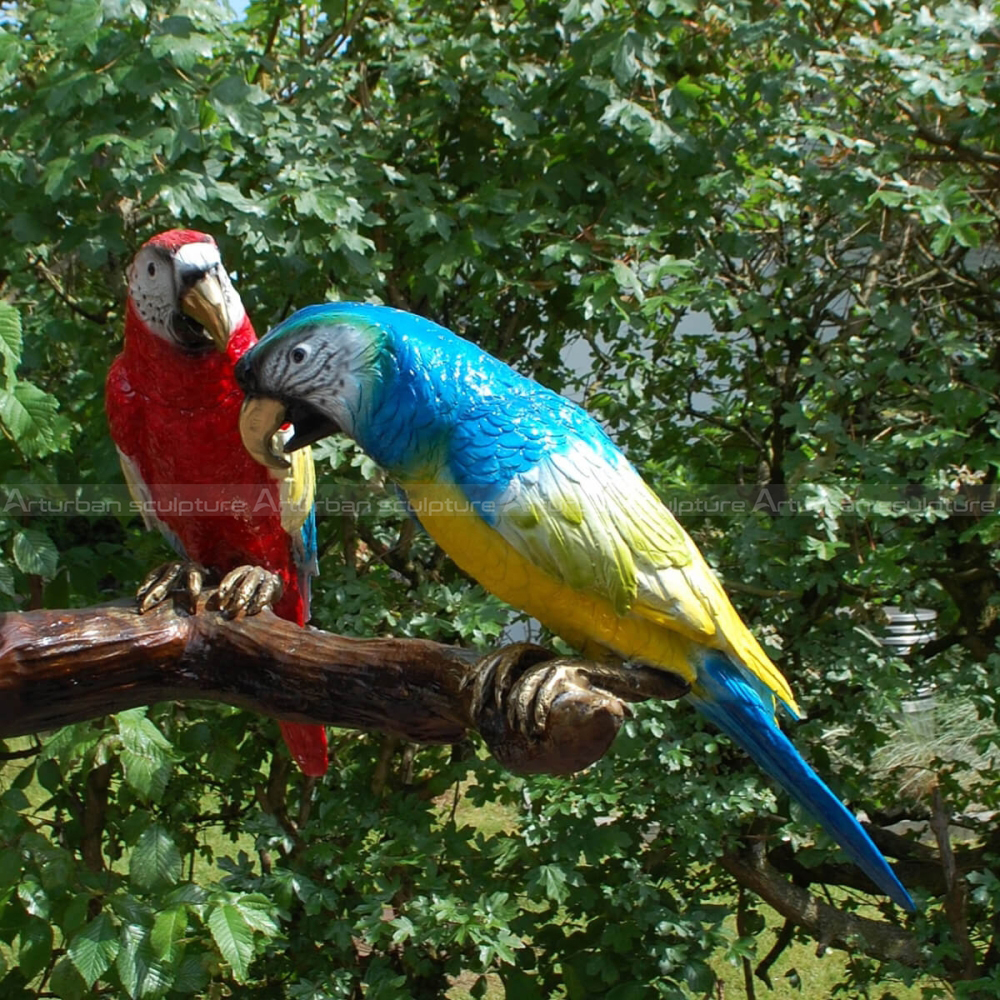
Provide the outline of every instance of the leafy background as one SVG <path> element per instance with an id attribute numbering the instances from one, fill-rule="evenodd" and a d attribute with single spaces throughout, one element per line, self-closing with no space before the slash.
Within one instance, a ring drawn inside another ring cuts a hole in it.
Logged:
<path id="1" fill-rule="evenodd" d="M 595 411 L 689 528 L 809 708 L 795 739 L 841 794 L 880 826 L 908 820 L 912 839 L 890 845 L 923 909 L 906 923 L 920 960 L 893 960 L 878 933 L 844 956 L 801 964 L 812 929 L 777 918 L 726 864 L 766 832 L 773 865 L 891 933 L 903 917 L 857 890 L 831 844 L 726 743 L 683 708 L 643 707 L 606 759 L 575 780 L 511 779 L 472 745 L 436 750 L 338 731 L 330 775 L 314 786 L 291 771 L 271 722 L 211 704 L 159 704 L 9 745 L 0 798 L 0 991 L 6 997 L 176 996 L 317 997 L 684 997 L 767 990 L 754 966 L 791 995 L 1000 996 L 997 852 L 998 521 L 980 502 L 996 498 L 999 377 L 997 11 L 989 4 L 566 1 L 452 4 L 395 0 L 253 2 L 239 15 L 200 0 L 42 0 L 0 6 L 0 342 L 1 603 L 6 610 L 84 605 L 125 595 L 166 549 L 134 519 L 32 512 L 7 500 L 112 497 L 121 481 L 103 414 L 103 376 L 120 343 L 124 266 L 146 237 L 175 224 L 213 232 L 260 332 L 298 306 L 330 298 L 378 300 L 433 316 Z M 412 635 L 485 646 L 497 642 L 513 618 L 404 524 L 351 512 L 324 518 L 315 624 L 348 634 Z M 938 638 L 902 660 L 877 642 L 881 606 L 933 608 Z M 322 481 L 381 490 L 377 469 L 341 442 L 320 453 Z M 900 704 L 934 684 L 936 709 L 917 732 L 901 722 Z M 954 844 L 958 877 L 949 884 L 926 820 L 942 818 Z"/>

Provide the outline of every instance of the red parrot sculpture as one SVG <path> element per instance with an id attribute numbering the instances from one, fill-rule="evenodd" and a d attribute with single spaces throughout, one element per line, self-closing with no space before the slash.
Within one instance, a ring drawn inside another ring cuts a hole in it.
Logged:
<path id="1" fill-rule="evenodd" d="M 317 569 L 312 457 L 288 463 L 284 473 L 266 470 L 245 451 L 240 438 L 239 418 L 243 395 L 232 374 L 237 361 L 258 339 L 211 236 L 188 230 L 172 230 L 153 237 L 138 252 L 129 270 L 124 349 L 111 365 L 106 385 L 105 404 L 112 437 L 118 450 L 125 479 L 148 527 L 162 531 L 182 560 L 155 569 L 139 588 L 139 610 L 146 611 L 179 586 L 197 597 L 205 570 L 224 575 L 219 588 L 220 607 L 230 613 L 256 613 L 269 604 L 278 616 L 304 626 L 309 617 L 310 579 Z M 306 775 L 322 775 L 327 769 L 327 740 L 323 726 L 281 722 L 281 731 L 294 760 Z"/>

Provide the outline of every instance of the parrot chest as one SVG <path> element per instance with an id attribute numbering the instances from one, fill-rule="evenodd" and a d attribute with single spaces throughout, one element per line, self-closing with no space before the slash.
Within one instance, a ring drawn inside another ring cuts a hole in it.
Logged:
<path id="1" fill-rule="evenodd" d="M 141 392 L 119 365 L 108 376 L 108 413 L 113 439 L 139 480 L 139 495 L 133 495 L 133 509 L 183 549 L 183 555 L 222 575 L 241 564 L 259 565 L 281 576 L 285 591 L 274 611 L 282 617 L 299 621 L 304 613 L 290 536 L 281 527 L 280 489 L 264 468 L 252 460 L 243 447 L 238 430 L 240 394 L 234 383 L 228 392 L 218 387 L 205 407 L 171 405 Z"/>
<path id="2" fill-rule="evenodd" d="M 609 600 L 591 592 L 574 589 L 531 563 L 482 517 L 495 513 L 478 505 L 486 502 L 470 499 L 457 485 L 445 483 L 410 482 L 403 485 L 414 513 L 430 535 L 455 562 L 495 596 L 534 617 L 571 644 L 593 655 L 602 650 L 618 656 L 668 668 L 692 681 L 694 675 L 688 661 L 692 643 L 685 638 L 633 613 L 618 615 Z"/>

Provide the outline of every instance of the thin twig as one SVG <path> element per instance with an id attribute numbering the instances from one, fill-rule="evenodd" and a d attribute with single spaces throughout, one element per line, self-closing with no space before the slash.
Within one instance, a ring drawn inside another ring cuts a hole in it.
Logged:
<path id="1" fill-rule="evenodd" d="M 102 325 L 106 323 L 111 311 L 110 307 L 99 313 L 95 313 L 82 306 L 77 299 L 67 293 L 55 275 L 39 257 L 33 257 L 30 262 L 32 266 L 51 287 L 59 299 L 65 303 L 71 310 L 89 321 Z"/>
<path id="2" fill-rule="evenodd" d="M 967 916 L 967 894 L 964 880 L 958 877 L 957 866 L 951 844 L 949 830 L 949 817 L 939 785 L 935 785 L 932 795 L 932 812 L 929 824 L 938 844 L 941 864 L 946 884 L 945 909 L 954 941 L 961 951 L 964 979 L 971 980 L 978 976 L 978 965 L 975 952 L 969 936 Z"/>
<path id="3" fill-rule="evenodd" d="M 263 62 L 269 58 L 277 37 L 283 15 L 283 3 L 278 3 L 275 15 L 270 27 L 264 50 L 251 78 L 250 83 L 255 83 L 264 71 Z"/>

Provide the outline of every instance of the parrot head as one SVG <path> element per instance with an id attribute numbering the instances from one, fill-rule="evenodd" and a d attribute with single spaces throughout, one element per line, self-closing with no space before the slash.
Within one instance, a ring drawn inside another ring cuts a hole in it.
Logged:
<path id="1" fill-rule="evenodd" d="M 170 230 L 152 238 L 139 249 L 128 272 L 128 290 L 129 304 L 149 332 L 187 353 L 201 353 L 212 350 L 225 351 L 232 335 L 244 322 L 246 315 L 242 302 L 223 266 L 217 244 L 211 236 L 191 230 Z"/>
<path id="2" fill-rule="evenodd" d="M 241 410 L 240 429 L 245 448 L 261 464 L 280 469 L 284 460 L 269 447 L 273 435 L 282 424 L 291 423 L 294 433 L 284 443 L 284 452 L 292 452 L 338 431 L 354 438 L 365 407 L 370 404 L 380 378 L 380 364 L 384 355 L 387 331 L 365 313 L 369 306 L 338 303 L 304 307 L 268 333 L 236 366 L 235 377 L 247 397 Z"/>

